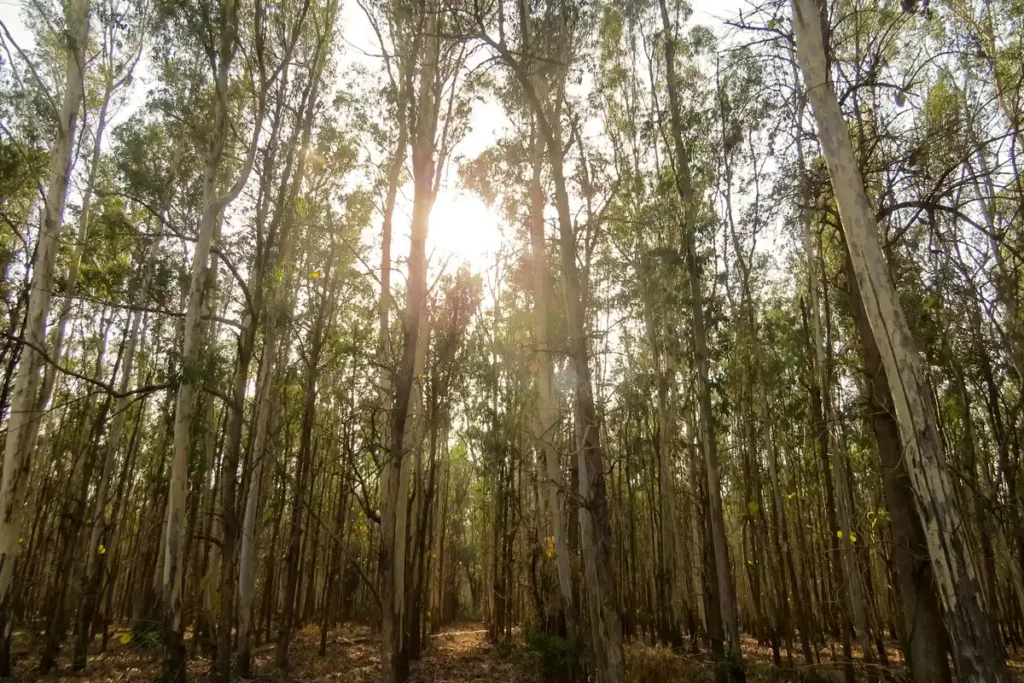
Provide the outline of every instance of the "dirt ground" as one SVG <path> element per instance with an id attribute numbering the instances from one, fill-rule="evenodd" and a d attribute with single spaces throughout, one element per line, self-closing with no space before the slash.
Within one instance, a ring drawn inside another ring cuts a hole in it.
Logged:
<path id="1" fill-rule="evenodd" d="M 297 633 L 290 652 L 290 669 L 285 672 L 278 670 L 274 663 L 274 644 L 264 644 L 254 652 L 255 680 L 271 682 L 298 681 L 305 683 L 366 683 L 379 681 L 379 647 L 377 639 L 365 625 L 347 624 L 329 634 L 326 656 L 318 656 L 319 630 L 313 625 Z M 486 639 L 486 631 L 479 623 L 452 624 L 433 636 L 422 660 L 412 664 L 410 683 L 522 683 L 537 676 L 524 673 L 515 658 L 502 657 Z M 17 634 L 13 648 L 15 662 L 13 679 L 26 682 L 89 681 L 97 683 L 125 683 L 157 680 L 160 673 L 161 648 L 145 647 L 130 641 L 124 633 L 118 632 L 111 639 L 106 652 L 92 656 L 86 671 L 80 675 L 71 675 L 69 652 L 63 652 L 54 671 L 47 675 L 40 675 L 36 668 L 38 664 L 32 644 L 23 634 Z M 202 682 L 209 678 L 210 660 L 194 657 L 189 664 L 189 679 Z"/>
<path id="2" fill-rule="evenodd" d="M 483 625 L 476 623 L 453 624 L 431 637 L 422 659 L 412 664 L 410 683 L 540 683 L 543 679 L 534 660 L 522 647 L 500 648 L 489 643 Z M 319 630 L 314 625 L 297 632 L 290 654 L 290 668 L 284 672 L 274 666 L 274 644 L 264 644 L 254 652 L 255 680 L 270 683 L 293 681 L 304 683 L 376 683 L 379 679 L 379 642 L 367 626 L 348 623 L 329 634 L 326 656 L 318 656 Z M 111 638 L 107 653 L 92 655 L 87 670 L 81 675 L 70 674 L 69 652 L 62 653 L 56 670 L 46 675 L 39 675 L 33 643 L 23 634 L 16 634 L 12 653 L 15 659 L 14 680 L 35 683 L 63 681 L 106 683 L 152 682 L 160 677 L 161 649 L 132 642 L 125 632 L 118 632 Z M 694 657 L 639 643 L 629 643 L 626 648 L 627 683 L 714 682 L 714 664 L 698 654 Z M 830 662 L 829 652 L 822 652 L 822 665 L 814 667 L 814 675 L 797 661 L 793 668 L 778 669 L 770 664 L 771 652 L 751 639 L 743 639 L 749 681 L 841 680 L 838 663 Z M 190 681 L 208 681 L 211 661 L 196 657 L 189 660 Z M 1024 655 L 1010 652 L 1010 667 L 1014 680 L 1024 681 Z M 894 667 L 882 680 L 907 681 L 898 663 L 899 654 L 895 650 L 889 655 Z M 860 676 L 867 680 L 866 671 L 860 667 Z"/>

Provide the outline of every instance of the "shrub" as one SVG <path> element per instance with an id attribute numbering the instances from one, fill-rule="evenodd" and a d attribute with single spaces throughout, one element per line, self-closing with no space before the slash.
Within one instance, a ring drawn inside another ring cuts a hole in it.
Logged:
<path id="1" fill-rule="evenodd" d="M 537 631 L 530 631 L 526 637 L 526 649 L 536 657 L 539 670 L 545 680 L 550 681 L 567 682 L 571 680 L 577 657 L 570 650 L 567 640 L 562 637 Z"/>
<path id="2" fill-rule="evenodd" d="M 161 623 L 155 619 L 144 619 L 136 620 L 132 625 L 130 633 L 130 642 L 137 647 L 148 648 L 154 648 L 163 645 L 163 633 Z"/>

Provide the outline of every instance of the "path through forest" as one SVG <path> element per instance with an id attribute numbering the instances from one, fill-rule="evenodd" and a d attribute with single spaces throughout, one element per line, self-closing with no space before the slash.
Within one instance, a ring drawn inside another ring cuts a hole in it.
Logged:
<path id="1" fill-rule="evenodd" d="M 297 638 L 294 665 L 287 679 L 277 673 L 273 664 L 273 646 L 261 647 L 256 656 L 259 680 L 288 680 L 316 683 L 339 681 L 366 683 L 379 680 L 379 639 L 364 626 L 348 624 L 329 635 L 327 656 L 321 657 L 316 653 L 320 634 L 316 629 L 307 629 Z M 481 623 L 465 622 L 452 624 L 432 636 L 421 660 L 412 664 L 409 683 L 510 683 L 528 680 L 531 676 L 519 669 L 514 658 L 500 657 L 495 647 L 486 640 L 487 631 Z"/>
<path id="2" fill-rule="evenodd" d="M 432 645 L 421 662 L 415 664 L 411 678 L 414 683 L 470 683 L 474 682 L 505 683 L 524 680 L 529 677 L 518 669 L 512 658 L 500 658 L 493 645 L 486 640 L 487 631 L 481 623 L 454 624 L 432 637 Z"/>

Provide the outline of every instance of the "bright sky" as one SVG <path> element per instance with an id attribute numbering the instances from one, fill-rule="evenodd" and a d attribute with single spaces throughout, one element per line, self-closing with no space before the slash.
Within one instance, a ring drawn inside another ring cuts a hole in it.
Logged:
<path id="1" fill-rule="evenodd" d="M 433 254 L 432 266 L 450 259 L 449 267 L 456 267 L 459 262 L 468 262 L 475 271 L 482 271 L 492 266 L 494 254 L 501 247 L 503 232 L 509 231 L 503 219 L 476 196 L 457 187 L 454 181 L 442 189 L 432 212 L 427 254 Z M 488 148 L 501 135 L 507 120 L 501 106 L 495 102 L 474 102 L 468 134 L 454 149 L 453 160 L 474 158 Z M 374 33 L 361 10 L 351 0 L 344 5 L 342 17 L 346 30 L 343 38 L 346 45 L 347 59 L 375 61 L 380 51 Z M 704 24 L 721 34 L 724 18 L 736 16 L 740 8 L 748 4 L 745 0 L 693 0 L 694 12 L 690 25 Z M 403 228 L 397 225 L 394 254 L 408 254 L 408 224 Z M 412 189 L 410 184 L 402 193 L 407 204 L 411 206 Z M 506 242 L 512 237 L 505 235 Z"/>

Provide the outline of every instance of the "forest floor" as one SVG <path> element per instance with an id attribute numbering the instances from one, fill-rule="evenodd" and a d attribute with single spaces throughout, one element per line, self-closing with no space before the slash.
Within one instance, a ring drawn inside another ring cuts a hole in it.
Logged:
<path id="1" fill-rule="evenodd" d="M 365 625 L 346 624 L 329 633 L 326 657 L 318 654 L 320 636 L 318 627 L 310 626 L 297 632 L 290 653 L 290 666 L 287 672 L 279 671 L 274 664 L 275 646 L 266 643 L 254 651 L 255 680 L 270 683 L 293 681 L 305 683 L 368 683 L 379 681 L 379 640 Z M 486 630 L 479 623 L 463 623 L 452 625 L 433 635 L 422 659 L 412 664 L 409 683 L 526 683 L 539 679 L 520 659 L 498 651 L 486 638 Z M 38 671 L 38 643 L 24 632 L 16 633 L 12 647 L 14 663 L 13 680 L 30 682 L 87 681 L 98 683 L 126 683 L 158 680 L 160 672 L 162 651 L 160 647 L 145 646 L 129 640 L 127 631 L 116 631 L 110 640 L 106 652 L 91 656 L 86 671 L 79 675 L 70 672 L 70 643 L 63 649 L 54 672 L 44 675 Z M 202 657 L 192 657 L 188 665 L 189 681 L 201 681 L 209 679 L 211 661 Z"/>
<path id="2" fill-rule="evenodd" d="M 487 640 L 485 628 L 476 622 L 452 625 L 432 636 L 421 660 L 412 664 L 409 683 L 540 683 L 545 680 L 542 654 L 520 643 L 496 647 Z M 329 634 L 326 656 L 319 656 L 319 629 L 313 625 L 298 632 L 290 651 L 290 669 L 285 673 L 274 666 L 274 644 L 264 644 L 254 652 L 255 681 L 270 683 L 374 683 L 379 680 L 379 647 L 377 638 L 365 625 L 347 624 Z M 92 656 L 87 669 L 82 675 L 71 675 L 67 651 L 58 658 L 58 667 L 48 675 L 39 674 L 35 645 L 22 633 L 16 633 L 12 651 L 15 662 L 13 680 L 40 683 L 87 681 L 98 683 L 126 683 L 158 680 L 160 672 L 162 649 L 133 643 L 119 631 L 111 639 L 106 652 Z M 702 656 L 681 656 L 668 649 L 634 642 L 626 646 L 627 683 L 713 683 L 715 665 Z M 761 683 L 789 681 L 816 681 L 823 683 L 842 680 L 838 663 L 829 661 L 828 651 L 822 653 L 822 663 L 811 670 L 801 666 L 777 668 L 772 664 L 770 650 L 749 639 L 743 639 L 748 681 Z M 195 656 L 189 662 L 190 681 L 209 680 L 210 660 Z M 1010 656 L 1011 677 L 1016 681 L 1024 681 L 1024 654 L 1017 653 Z M 907 681 L 897 661 L 881 680 Z M 859 666 L 858 680 L 867 680 L 864 669 Z"/>

